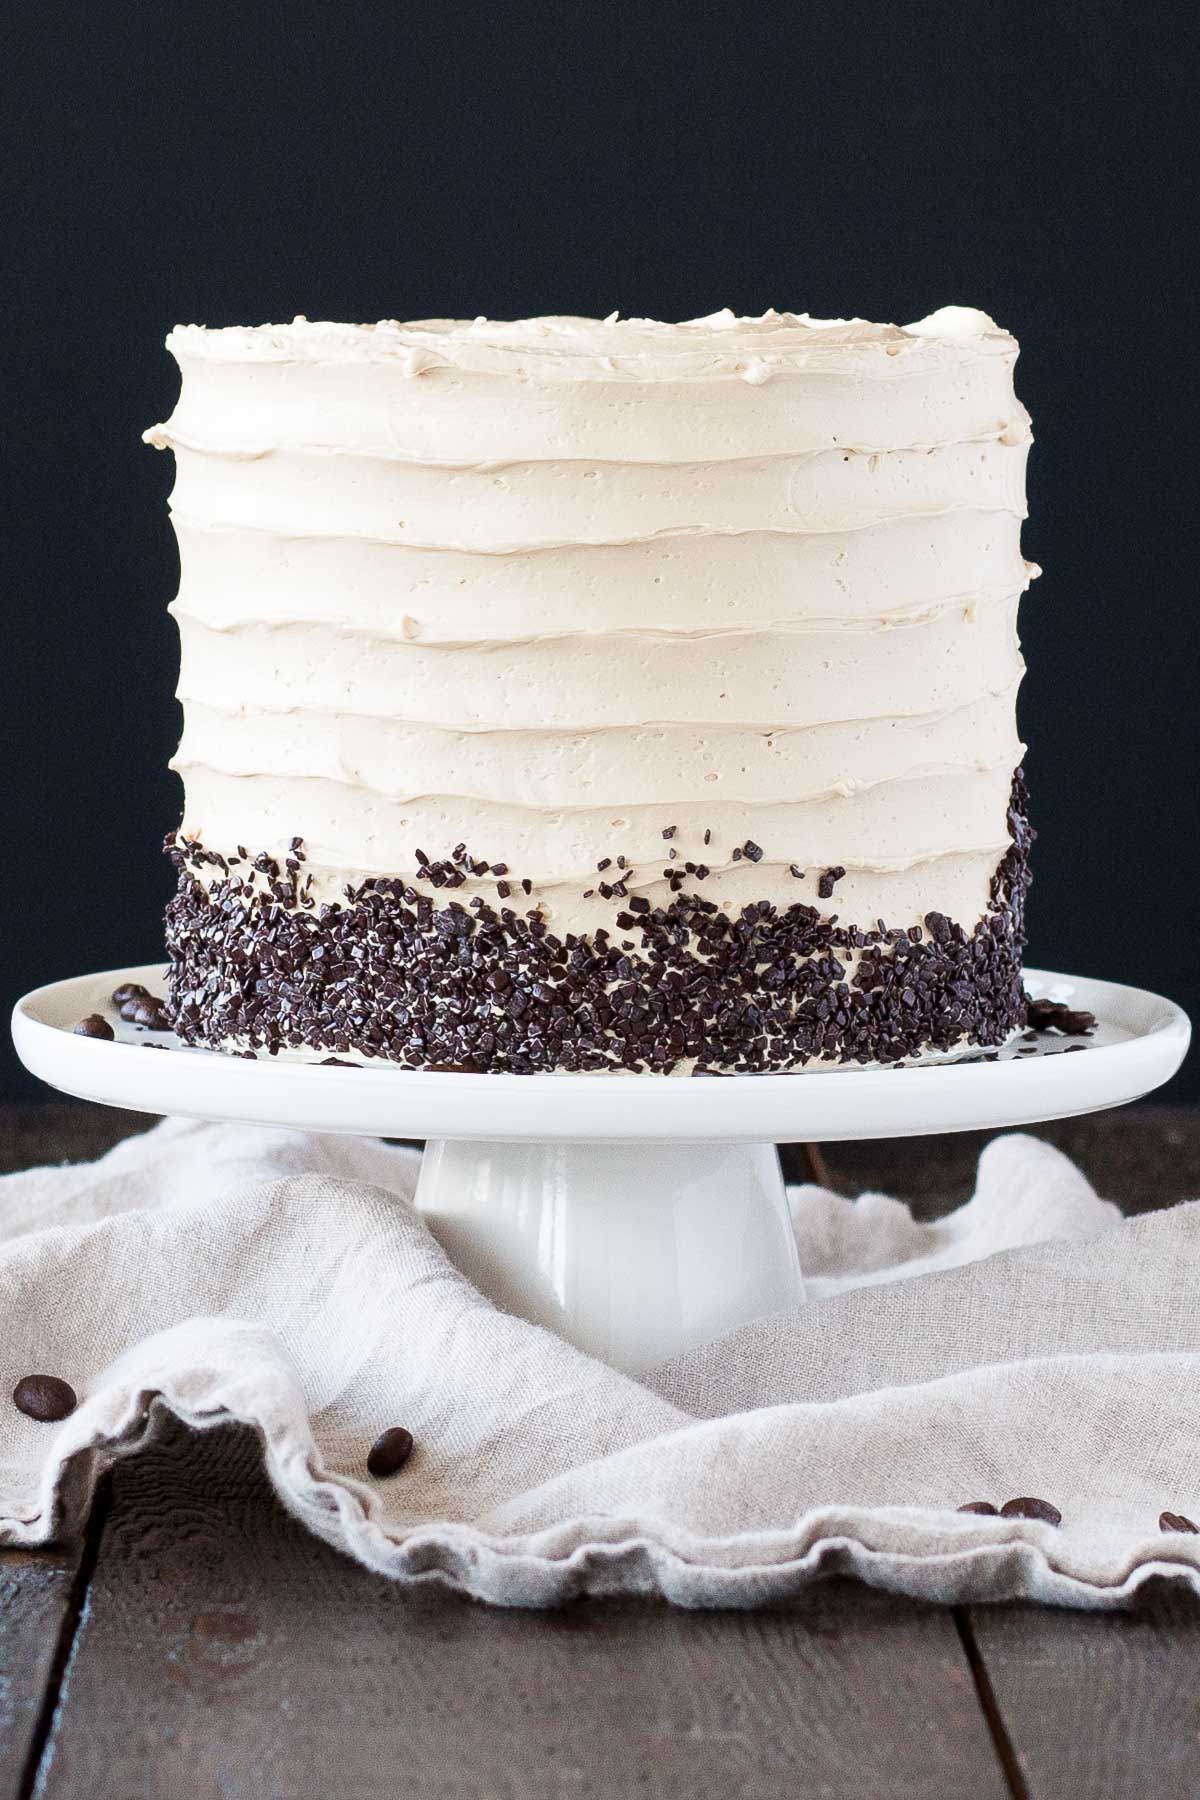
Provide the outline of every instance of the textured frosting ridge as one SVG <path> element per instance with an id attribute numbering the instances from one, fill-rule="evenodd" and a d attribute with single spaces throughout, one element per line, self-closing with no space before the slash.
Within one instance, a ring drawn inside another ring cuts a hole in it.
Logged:
<path id="1" fill-rule="evenodd" d="M 299 835 L 317 901 L 383 873 L 420 886 L 422 859 L 446 857 L 456 843 L 530 881 L 529 899 L 560 933 L 611 926 L 613 907 L 597 890 L 597 863 L 622 856 L 625 891 L 663 905 L 670 896 L 667 858 L 705 866 L 705 897 L 731 912 L 751 900 L 815 903 L 824 870 L 844 867 L 836 898 L 843 918 L 917 922 L 932 907 L 971 927 L 982 918 L 1009 835 L 1006 813 L 1016 763 L 1017 603 L 1034 570 L 1020 555 L 1029 422 L 1012 389 L 1016 342 L 981 313 L 948 307 L 911 327 L 723 313 L 677 325 L 635 319 L 289 325 L 227 330 L 180 326 L 167 339 L 184 375 L 177 409 L 147 440 L 175 452 L 184 735 L 175 762 L 187 789 L 183 831 L 221 850 L 242 844 L 280 856 Z M 459 898 L 497 895 L 492 873 L 467 879 Z M 753 863 L 733 853 L 749 840 L 763 854 Z"/>

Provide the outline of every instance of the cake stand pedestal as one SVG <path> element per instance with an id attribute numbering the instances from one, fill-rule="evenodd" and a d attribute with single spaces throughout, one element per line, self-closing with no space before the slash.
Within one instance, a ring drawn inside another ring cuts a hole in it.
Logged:
<path id="1" fill-rule="evenodd" d="M 169 1034 L 141 1031 L 117 1019 L 108 996 L 124 980 L 162 991 L 161 964 L 56 982 L 25 997 L 13 1012 L 14 1046 L 30 1071 L 68 1094 L 136 1110 L 304 1130 L 427 1140 L 416 1201 L 454 1262 L 495 1301 L 628 1372 L 641 1371 L 746 1321 L 800 1304 L 804 1291 L 775 1143 L 836 1141 L 1006 1127 L 1104 1109 L 1142 1096 L 1173 1076 L 1188 1049 L 1189 1021 L 1173 1002 L 1121 985 L 1028 970 L 1028 990 L 1096 1013 L 1100 1026 L 1088 1040 L 1046 1036 L 989 1058 L 934 1062 L 915 1067 L 704 1079 L 610 1075 L 475 1075 L 407 1071 L 388 1065 L 332 1066 L 292 1052 L 251 1061 L 183 1047 Z M 107 1016 L 117 1036 L 112 1042 L 73 1035 L 74 1023 L 92 1012 Z M 151 1042 L 169 1053 L 145 1055 Z"/>
<path id="2" fill-rule="evenodd" d="M 451 1259 L 479 1288 L 506 1309 L 547 1327 L 610 1364 L 630 1370 L 644 1369 L 765 1313 L 790 1309 L 804 1298 L 801 1276 L 778 1155 L 773 1144 L 619 1144 L 437 1140 L 426 1145 L 416 1202 Z"/>

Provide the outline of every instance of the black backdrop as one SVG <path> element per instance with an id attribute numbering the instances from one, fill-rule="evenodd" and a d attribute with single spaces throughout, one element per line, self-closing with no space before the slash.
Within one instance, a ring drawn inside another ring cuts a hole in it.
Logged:
<path id="1" fill-rule="evenodd" d="M 688 317 L 724 305 L 907 320 L 949 301 L 983 306 L 1023 340 L 1018 382 L 1037 432 L 1025 552 L 1046 566 L 1022 615 L 1028 673 L 1021 714 L 1040 841 L 1032 900 L 1032 960 L 1164 989 L 1200 1008 L 1194 913 L 1197 875 L 1196 334 L 1186 273 L 1196 265 L 1189 7 L 1045 5 L 694 4 L 355 4 L 350 0 L 228 5 L 114 0 L 9 0 L 0 19 L 3 156 L 3 608 L 4 837 L 0 969 L 7 998 L 40 981 L 159 954 L 158 915 L 170 883 L 157 844 L 177 818 L 174 630 L 164 613 L 177 573 L 165 506 L 171 462 L 140 445 L 140 430 L 170 412 L 176 377 L 160 342 L 171 323 L 583 311 Z M 33 1094 L 5 1043 L 4 1091 Z M 1196 1092 L 1196 1058 L 1172 1093 Z"/>

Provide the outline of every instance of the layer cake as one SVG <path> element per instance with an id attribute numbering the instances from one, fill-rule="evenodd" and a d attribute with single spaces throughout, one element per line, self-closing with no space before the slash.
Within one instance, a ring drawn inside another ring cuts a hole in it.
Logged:
<path id="1" fill-rule="evenodd" d="M 885 1062 L 1003 1042 L 1024 1022 L 1020 969 L 1029 840 L 1016 722 L 1018 600 L 1033 572 L 1019 548 L 1029 421 L 1012 388 L 1017 343 L 979 312 L 949 307 L 911 327 L 723 313 L 677 325 L 613 318 L 176 329 L 167 340 L 184 376 L 173 418 L 146 436 L 177 457 L 172 509 L 180 550 L 183 822 L 168 844 L 179 874 L 167 919 L 172 1021 L 187 1042 L 245 1053 L 286 1049 L 482 1071 L 752 1072 Z"/>

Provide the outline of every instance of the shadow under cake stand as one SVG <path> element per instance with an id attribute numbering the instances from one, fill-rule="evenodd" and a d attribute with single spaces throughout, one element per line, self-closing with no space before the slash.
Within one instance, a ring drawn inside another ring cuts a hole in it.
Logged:
<path id="1" fill-rule="evenodd" d="M 1095 1035 L 1073 1039 L 1048 1034 L 994 1053 L 900 1067 L 698 1079 L 625 1075 L 477 1075 L 404 1070 L 385 1063 L 327 1066 L 309 1052 L 245 1059 L 183 1046 L 171 1034 L 146 1031 L 120 1021 L 109 997 L 126 980 L 161 992 L 165 970 L 158 964 L 60 981 L 27 994 L 12 1014 L 14 1046 L 28 1070 L 61 1091 L 100 1103 L 150 1112 L 321 1132 L 426 1139 L 416 1203 L 455 1264 L 500 1306 L 548 1328 L 615 1367 L 637 1373 L 763 1314 L 792 1308 L 803 1300 L 802 1276 L 775 1144 L 889 1137 L 1008 1127 L 1101 1110 L 1138 1098 L 1170 1079 L 1186 1055 L 1190 1024 L 1180 1008 L 1159 996 L 1113 983 L 1027 970 L 1027 990 L 1095 1013 Z M 107 1017 L 116 1035 L 113 1042 L 74 1035 L 74 1024 L 92 1012 Z M 170 1053 L 146 1056 L 149 1043 Z"/>

